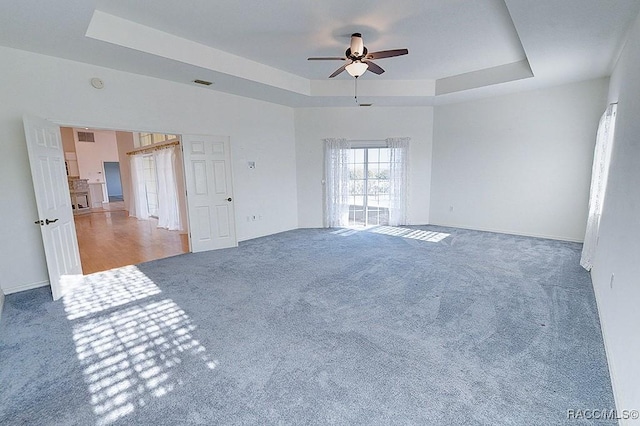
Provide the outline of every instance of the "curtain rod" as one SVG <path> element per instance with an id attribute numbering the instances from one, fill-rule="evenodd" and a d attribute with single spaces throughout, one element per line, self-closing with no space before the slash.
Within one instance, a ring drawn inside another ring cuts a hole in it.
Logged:
<path id="1" fill-rule="evenodd" d="M 168 148 L 172 146 L 179 145 L 180 145 L 180 141 L 172 141 L 170 142 L 166 142 L 158 144 L 151 146 L 140 148 L 133 151 L 127 152 L 126 155 L 133 155 L 155 151 Z"/>

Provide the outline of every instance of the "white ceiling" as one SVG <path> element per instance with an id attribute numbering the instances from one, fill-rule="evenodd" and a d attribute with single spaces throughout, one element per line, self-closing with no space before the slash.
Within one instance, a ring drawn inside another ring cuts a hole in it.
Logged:
<path id="1" fill-rule="evenodd" d="M 359 99 L 377 105 L 433 105 L 601 77 L 609 75 L 629 26 L 640 10 L 640 0 L 431 0 L 361 0 L 357 2 L 342 0 L 279 0 L 247 2 L 232 0 L 178 2 L 174 0 L 64 0 L 53 2 L 23 0 L 0 3 L 0 45 L 16 48 L 190 84 L 195 78 L 213 81 L 214 85 L 201 90 L 218 90 L 292 106 L 353 106 L 353 79 L 346 72 L 329 81 L 328 76 L 342 64 L 338 61 L 306 61 L 310 56 L 342 56 L 348 46 L 350 33 L 360 32 L 369 51 L 408 48 L 409 55 L 375 61 L 387 71 L 381 75 L 366 73 L 359 79 Z"/>

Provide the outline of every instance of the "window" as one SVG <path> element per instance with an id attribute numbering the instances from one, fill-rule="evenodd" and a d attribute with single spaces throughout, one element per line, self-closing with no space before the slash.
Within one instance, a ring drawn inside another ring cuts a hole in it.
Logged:
<path id="1" fill-rule="evenodd" d="M 178 139 L 178 135 L 167 134 L 149 133 L 139 132 L 134 140 L 134 146 L 137 148 L 155 144 L 164 142 Z"/>
<path id="2" fill-rule="evenodd" d="M 390 148 L 354 148 L 349 150 L 349 225 L 385 225 L 389 223 L 389 215 L 390 199 L 389 192 L 390 186 L 389 182 L 390 170 Z"/>
<path id="3" fill-rule="evenodd" d="M 355 145 L 343 138 L 324 138 L 325 162 L 325 193 L 324 214 L 326 227 L 342 227 L 352 225 L 378 225 L 387 224 L 393 226 L 404 225 L 408 223 L 407 207 L 409 138 L 402 137 L 398 138 L 388 138 L 383 141 L 360 141 Z"/>

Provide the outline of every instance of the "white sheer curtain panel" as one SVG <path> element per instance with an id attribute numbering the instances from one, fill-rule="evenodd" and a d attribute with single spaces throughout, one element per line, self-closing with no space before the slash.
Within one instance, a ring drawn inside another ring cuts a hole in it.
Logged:
<path id="1" fill-rule="evenodd" d="M 601 118 L 598 129 L 593 163 L 589 203 L 589 212 L 580 265 L 590 272 L 593 265 L 594 255 L 598 240 L 600 221 L 607 182 L 612 149 L 614 140 L 614 133 L 617 104 L 610 104 Z"/>
<path id="2" fill-rule="evenodd" d="M 158 188 L 158 227 L 170 230 L 182 230 L 177 188 L 176 165 L 176 152 L 177 146 L 156 150 L 153 155 L 156 165 Z"/>
<path id="3" fill-rule="evenodd" d="M 409 183 L 408 176 L 408 154 L 410 138 L 389 138 L 385 140 L 390 150 L 390 154 L 389 193 L 390 197 L 389 218 L 389 226 L 407 225 L 407 211 L 408 187 Z"/>
<path id="4" fill-rule="evenodd" d="M 328 138 L 330 139 L 324 139 L 325 148 L 325 227 L 342 227 L 348 225 L 349 213 L 349 171 L 348 164 L 350 144 L 346 139 Z"/>
<path id="5" fill-rule="evenodd" d="M 146 192 L 144 174 L 144 167 L 142 155 L 131 155 L 130 158 L 132 185 L 132 191 L 133 199 L 130 205 L 130 210 L 129 215 L 145 221 L 150 217 L 146 196 Z"/>

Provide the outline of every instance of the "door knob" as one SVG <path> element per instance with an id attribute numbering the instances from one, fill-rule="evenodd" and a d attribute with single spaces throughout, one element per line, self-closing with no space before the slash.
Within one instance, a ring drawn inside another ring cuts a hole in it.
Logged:
<path id="1" fill-rule="evenodd" d="M 47 225 L 51 223 L 54 223 L 59 220 L 57 218 L 53 220 L 46 219 L 45 222 L 46 226 Z"/>
<path id="2" fill-rule="evenodd" d="M 232 200 L 232 198 L 230 197 L 226 199 L 228 200 L 226 201 L 231 202 Z"/>

